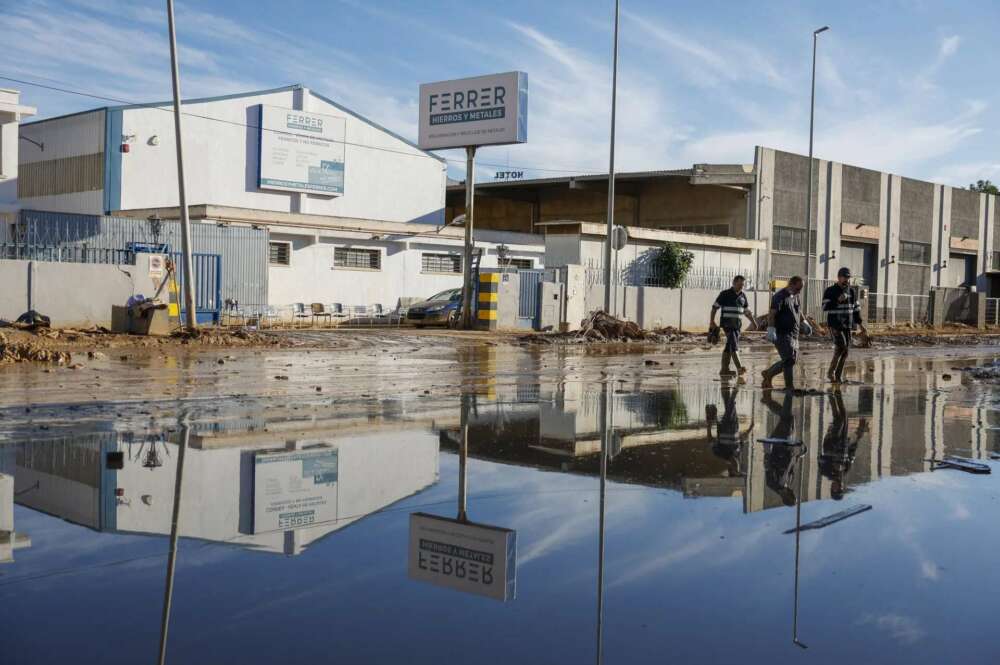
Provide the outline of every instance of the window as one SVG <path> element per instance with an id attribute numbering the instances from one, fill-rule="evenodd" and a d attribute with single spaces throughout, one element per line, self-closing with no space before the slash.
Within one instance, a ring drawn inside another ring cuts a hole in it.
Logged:
<path id="1" fill-rule="evenodd" d="M 336 247 L 334 250 L 334 267 L 340 268 L 370 270 L 381 270 L 381 251 L 378 249 L 369 249 L 342 247 Z"/>
<path id="2" fill-rule="evenodd" d="M 530 270 L 534 268 L 534 263 L 533 259 L 527 258 L 512 258 L 507 260 L 508 267 L 518 270 Z"/>
<path id="3" fill-rule="evenodd" d="M 421 272 L 426 273 L 462 274 L 462 256 L 458 254 L 449 254 L 423 253 L 421 257 Z"/>
<path id="4" fill-rule="evenodd" d="M 919 264 L 924 265 L 930 265 L 931 261 L 931 245 L 927 243 L 923 243 L 906 241 L 901 241 L 900 246 L 900 261 L 902 262 Z"/>
<path id="5" fill-rule="evenodd" d="M 785 252 L 792 252 L 801 254 L 805 253 L 806 247 L 806 233 L 805 229 L 779 226 L 774 226 L 774 251 Z M 816 233 L 814 229 L 811 233 L 810 255 L 816 254 Z"/>
<path id="6" fill-rule="evenodd" d="M 1000 271 L 1000 251 L 994 251 L 992 254 L 992 270 L 996 271 Z"/>
<path id="7" fill-rule="evenodd" d="M 290 242 L 271 241 L 269 244 L 269 265 L 290 266 L 291 246 Z"/>

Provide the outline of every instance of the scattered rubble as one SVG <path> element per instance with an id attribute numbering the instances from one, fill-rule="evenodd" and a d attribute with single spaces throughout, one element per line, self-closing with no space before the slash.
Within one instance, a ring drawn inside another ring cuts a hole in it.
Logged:
<path id="1" fill-rule="evenodd" d="M 971 367 L 957 368 L 967 373 L 974 379 L 982 381 L 995 382 L 1000 381 L 1000 361 L 994 361 L 993 363 L 977 367 Z"/>
<path id="2" fill-rule="evenodd" d="M 64 351 L 54 350 L 28 342 L 17 342 L 9 341 L 7 336 L 0 332 L 0 364 L 26 361 L 49 362 L 60 364 L 67 363 L 72 359 L 70 353 Z"/>
<path id="3" fill-rule="evenodd" d="M 685 342 L 696 343 L 702 341 L 703 336 L 680 331 L 672 327 L 667 327 L 650 330 L 644 330 L 635 323 L 623 320 L 599 310 L 581 322 L 581 328 L 577 331 L 553 333 L 537 333 L 521 336 L 521 341 L 532 343 L 576 343 L 599 342 L 647 342 L 652 343 Z"/>

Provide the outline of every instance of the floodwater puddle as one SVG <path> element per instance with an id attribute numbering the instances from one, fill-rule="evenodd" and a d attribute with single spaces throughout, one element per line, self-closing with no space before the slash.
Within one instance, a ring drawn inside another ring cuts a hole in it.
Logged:
<path id="1" fill-rule="evenodd" d="M 930 460 L 954 455 L 996 467 L 1000 427 L 995 387 L 969 383 L 941 362 L 870 359 L 858 385 L 803 397 L 705 378 L 588 381 L 510 376 L 506 381 L 477 380 L 462 394 L 435 397 L 386 395 L 333 405 L 317 396 L 294 401 L 244 398 L 224 406 L 208 401 L 143 404 L 87 406 L 5 410 L 0 448 L 0 613 L 6 663 L 89 662 L 174 662 L 653 663 L 879 662 L 884 663 L 992 662 L 1000 641 L 993 626 L 1000 577 L 999 477 L 938 468 Z"/>

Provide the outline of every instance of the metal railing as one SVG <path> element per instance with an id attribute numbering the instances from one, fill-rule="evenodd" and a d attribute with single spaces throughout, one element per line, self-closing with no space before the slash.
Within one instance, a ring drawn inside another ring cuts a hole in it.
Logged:
<path id="1" fill-rule="evenodd" d="M 985 320 L 987 325 L 1000 326 L 1000 298 L 986 298 L 986 307 Z"/>
<path id="2" fill-rule="evenodd" d="M 674 288 L 722 290 L 730 287 L 734 278 L 738 275 L 745 277 L 745 290 L 755 290 L 758 281 L 752 271 L 712 267 L 699 267 L 690 269 L 681 285 Z M 668 288 L 664 279 L 649 262 L 637 261 L 612 271 L 612 285 L 617 286 L 639 286 Z M 605 281 L 603 268 L 600 263 L 592 261 L 587 264 L 585 273 L 587 286 L 604 285 Z"/>
<path id="3" fill-rule="evenodd" d="M 79 245 L 40 245 L 21 243 L 0 243 L 0 259 L 60 262 L 88 263 L 119 265 L 135 264 L 134 252 L 126 249 L 114 249 L 91 247 Z"/>
<path id="4" fill-rule="evenodd" d="M 929 325 L 931 300 L 929 295 L 914 295 L 868 292 L 868 296 L 862 303 L 862 311 L 865 315 L 866 324 L 873 326 Z"/>

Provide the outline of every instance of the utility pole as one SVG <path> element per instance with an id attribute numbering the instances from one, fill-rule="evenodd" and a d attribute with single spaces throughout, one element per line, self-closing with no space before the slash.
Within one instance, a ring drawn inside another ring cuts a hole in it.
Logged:
<path id="1" fill-rule="evenodd" d="M 182 246 L 183 283 L 186 326 L 188 330 L 193 332 L 197 327 L 195 304 L 195 278 L 193 267 L 189 214 L 186 199 L 186 187 L 184 171 L 182 131 L 181 101 L 174 10 L 174 0 L 167 0 L 168 27 L 170 44 L 175 130 L 175 135 L 178 178 L 179 204 Z"/>
<path id="2" fill-rule="evenodd" d="M 472 329 L 474 322 L 472 318 L 473 303 L 472 298 L 474 290 L 472 266 L 474 247 L 473 231 L 474 217 L 474 174 L 476 146 L 466 146 L 466 152 L 467 156 L 464 238 L 463 281 L 461 328 L 468 330 Z"/>
<path id="3" fill-rule="evenodd" d="M 619 34 L 619 16 L 620 0 L 615 0 L 614 25 L 611 108 L 610 146 L 608 188 L 607 223 L 604 257 L 604 274 L 605 286 L 604 311 L 610 313 L 611 308 L 612 270 L 612 239 L 614 224 L 615 183 L 615 145 L 617 81 Z"/>
<path id="4" fill-rule="evenodd" d="M 830 26 L 823 26 L 813 32 L 813 47 L 812 70 L 810 114 L 809 145 L 809 171 L 807 187 L 807 215 L 805 265 L 804 277 L 805 281 L 803 292 L 803 316 L 809 316 L 809 302 L 811 267 L 810 255 L 812 247 L 811 241 L 813 208 L 812 201 L 812 190 L 814 169 L 813 158 L 814 130 L 815 89 L 816 71 L 816 59 L 818 35 L 828 30 Z"/>

